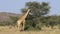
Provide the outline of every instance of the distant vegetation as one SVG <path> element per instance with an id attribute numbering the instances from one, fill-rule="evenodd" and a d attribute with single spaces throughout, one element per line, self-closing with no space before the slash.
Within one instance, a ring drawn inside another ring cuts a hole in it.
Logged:
<path id="1" fill-rule="evenodd" d="M 42 30 L 40 29 L 44 26 L 53 28 L 53 27 L 58 25 L 60 29 L 60 16 L 47 16 L 45 17 L 40 17 L 39 20 L 40 18 L 40 23 L 39 23 L 36 21 L 34 21 L 38 23 L 38 24 L 33 23 L 31 20 L 26 19 L 25 30 Z M 13 21 L 13 22 L 6 21 L 0 22 L 0 26 L 9 26 L 10 25 L 15 26 L 16 24 L 16 20 L 17 22 L 18 17 L 14 17 L 10 16 Z"/>

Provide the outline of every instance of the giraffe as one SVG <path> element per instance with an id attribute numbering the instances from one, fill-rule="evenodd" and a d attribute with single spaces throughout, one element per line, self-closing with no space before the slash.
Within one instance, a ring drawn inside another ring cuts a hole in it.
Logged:
<path id="1" fill-rule="evenodd" d="M 19 30 L 24 30 L 25 22 L 25 20 L 27 16 L 30 11 L 30 9 L 28 9 L 28 11 L 21 17 L 17 20 L 17 25 Z M 22 24 L 23 24 L 23 25 L 22 26 Z"/>

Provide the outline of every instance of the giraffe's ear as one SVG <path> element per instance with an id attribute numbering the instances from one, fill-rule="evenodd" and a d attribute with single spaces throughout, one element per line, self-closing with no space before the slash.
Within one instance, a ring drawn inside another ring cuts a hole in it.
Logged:
<path id="1" fill-rule="evenodd" d="M 30 11 L 31 13 L 31 8 Z"/>

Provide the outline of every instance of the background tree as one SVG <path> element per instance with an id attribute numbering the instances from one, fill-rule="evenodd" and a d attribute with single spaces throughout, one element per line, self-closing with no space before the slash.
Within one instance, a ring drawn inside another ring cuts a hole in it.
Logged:
<path id="1" fill-rule="evenodd" d="M 28 11 L 26 10 L 31 9 L 31 11 L 30 11 L 28 16 L 27 16 L 26 20 L 29 20 L 33 22 L 27 23 L 33 26 L 33 27 L 37 26 L 35 25 L 42 22 L 40 22 L 40 17 L 44 16 L 45 15 L 49 12 L 50 7 L 48 3 L 46 2 L 42 2 L 42 3 L 34 1 L 35 2 L 26 2 L 25 8 L 21 9 L 21 12 L 24 13 Z M 32 24 L 30 24 L 30 23 L 31 23 Z M 27 9 L 27 8 L 28 8 L 28 9 Z"/>

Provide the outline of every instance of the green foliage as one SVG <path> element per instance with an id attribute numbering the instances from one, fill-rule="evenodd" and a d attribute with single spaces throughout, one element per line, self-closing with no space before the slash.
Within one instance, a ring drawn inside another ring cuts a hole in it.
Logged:
<path id="1" fill-rule="evenodd" d="M 42 17 L 40 21 L 46 26 L 51 26 L 52 28 L 57 25 L 60 25 L 60 17 L 58 16 L 48 16 L 46 17 Z"/>
<path id="2" fill-rule="evenodd" d="M 22 13 L 28 12 L 27 11 L 27 9 L 25 8 L 31 9 L 31 11 L 29 15 L 31 15 L 37 17 L 41 17 L 43 15 L 47 14 L 49 11 L 50 7 L 48 3 L 44 2 L 41 3 L 37 2 L 28 2 L 27 1 L 26 6 L 27 7 L 22 9 Z"/>

